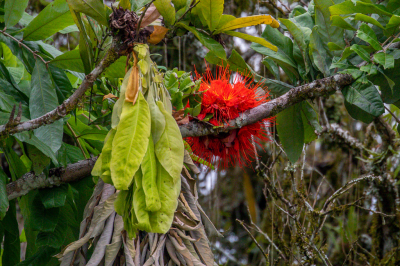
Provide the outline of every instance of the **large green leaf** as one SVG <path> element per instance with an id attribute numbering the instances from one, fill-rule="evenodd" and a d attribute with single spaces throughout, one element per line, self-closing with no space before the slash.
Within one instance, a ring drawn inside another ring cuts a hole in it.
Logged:
<path id="1" fill-rule="evenodd" d="M 370 83 L 364 84 L 356 82 L 349 86 L 348 86 L 342 90 L 346 102 L 350 105 L 357 107 L 367 113 L 375 117 L 377 117 L 384 113 L 384 106 L 381 97 L 374 84 Z M 362 119 L 354 117 L 355 119 L 359 119 L 363 121 Z"/>
<path id="2" fill-rule="evenodd" d="M 162 133 L 164 132 L 165 126 L 165 120 L 164 116 L 156 104 L 154 100 L 154 87 L 149 88 L 148 102 L 151 115 L 151 134 L 153 139 L 153 143 L 154 145 L 158 142 L 161 137 Z"/>
<path id="3" fill-rule="evenodd" d="M 110 170 L 110 166 L 112 153 L 112 147 L 114 138 L 116 133 L 116 129 L 111 129 L 108 134 L 105 140 L 101 155 L 101 167 L 99 176 L 102 178 L 105 183 L 109 183 L 112 184 L 111 174 Z"/>
<path id="4" fill-rule="evenodd" d="M 342 1 L 343 0 L 336 0 L 332 1 L 328 0 L 314 0 L 315 8 L 315 24 L 318 25 L 318 32 L 325 48 L 328 52 L 327 44 L 331 42 L 341 47 L 345 46 L 344 38 L 343 33 L 344 35 L 344 30 L 338 27 L 333 26 L 330 18 L 331 14 L 328 9 L 333 5 Z"/>
<path id="5" fill-rule="evenodd" d="M 29 132 L 20 132 L 13 135 L 22 142 L 25 142 L 36 147 L 38 149 L 44 154 L 51 159 L 54 164 L 58 166 L 58 162 L 55 154 L 49 146 L 42 141 L 40 140 L 34 135 Z"/>
<path id="6" fill-rule="evenodd" d="M 224 49 L 222 45 L 215 40 L 213 39 L 209 36 L 198 31 L 194 28 L 187 25 L 183 23 L 180 22 L 176 25 L 182 27 L 191 32 L 192 32 L 195 36 L 202 44 L 216 55 L 221 58 L 225 59 L 226 58 L 226 54 Z"/>
<path id="7" fill-rule="evenodd" d="M 1 91 L 0 92 L 0 110 L 7 112 L 11 112 L 14 106 L 18 106 L 18 104 L 12 96 L 5 93 Z"/>
<path id="8" fill-rule="evenodd" d="M 150 133 L 151 121 L 150 111 L 147 103 L 140 91 L 138 98 L 134 105 L 130 102 L 124 102 L 120 121 L 117 128 L 117 131 L 112 144 L 113 146 L 111 160 L 110 164 L 111 176 L 114 186 L 119 190 L 127 190 L 132 180 L 134 175 L 139 168 L 147 149 Z"/>
<path id="9" fill-rule="evenodd" d="M 50 64 L 62 69 L 66 69 L 78 72 L 83 73 L 85 72 L 82 60 L 80 56 L 79 49 L 75 49 L 70 51 L 69 51 L 57 57 L 50 61 Z"/>
<path id="10" fill-rule="evenodd" d="M 348 0 L 338 4 L 334 5 L 328 8 L 332 16 L 333 15 L 341 15 L 357 13 L 361 13 L 366 14 L 375 13 L 381 15 L 392 16 L 392 14 L 386 10 L 386 8 L 382 5 L 374 4 L 366 2 L 360 1 L 353 2 L 353 1 Z"/>
<path id="11" fill-rule="evenodd" d="M 68 186 L 67 184 L 63 184 L 63 185 L 55 187 L 43 189 L 39 193 L 42 203 L 46 209 L 60 207 L 64 206 L 67 196 L 68 190 Z"/>
<path id="12" fill-rule="evenodd" d="M 4 218 L 1 222 L 4 232 L 4 238 L 2 254 L 2 265 L 6 266 L 7 265 L 16 265 L 20 260 L 20 246 L 19 233 L 18 224 L 16 216 L 16 212 L 15 199 L 10 202 L 9 210 Z"/>
<path id="13" fill-rule="evenodd" d="M 30 212 L 30 219 L 31 225 L 34 230 L 45 232 L 50 232 L 54 231 L 59 220 L 60 213 L 60 209 L 58 208 L 52 208 L 46 209 L 42 203 L 42 202 L 39 195 L 37 195 L 33 201 Z"/>
<path id="14" fill-rule="evenodd" d="M 22 17 L 27 6 L 29 1 L 27 0 L 6 0 L 4 4 L 4 19 L 5 25 L 8 29 L 9 28 L 15 25 Z"/>
<path id="15" fill-rule="evenodd" d="M 24 266 L 43 265 L 47 265 L 47 263 L 51 260 L 53 255 L 57 253 L 57 249 L 46 246 L 47 247 L 41 247 L 36 253 L 31 256 L 27 256 L 25 260 L 21 262 L 14 266 Z"/>
<path id="16" fill-rule="evenodd" d="M 374 58 L 373 56 L 375 62 L 383 66 L 385 70 L 386 69 L 389 69 L 394 67 L 394 58 L 392 54 L 384 53 L 386 52 L 382 52 L 380 53 L 374 54 Z"/>
<path id="17" fill-rule="evenodd" d="M 61 220 L 60 218 L 54 231 L 51 231 L 41 232 L 37 235 L 36 242 L 37 247 L 43 247 L 48 246 L 54 248 L 60 248 L 63 244 L 68 232 L 68 223 L 64 216 Z"/>
<path id="18" fill-rule="evenodd" d="M 175 22 L 175 14 L 176 12 L 174 8 L 171 4 L 171 0 L 155 0 L 154 3 L 154 4 L 159 12 L 163 17 L 167 25 L 173 25 Z"/>
<path id="19" fill-rule="evenodd" d="M 328 77 L 330 74 L 329 66 L 331 65 L 330 57 L 326 51 L 320 36 L 318 32 L 318 27 L 320 26 L 314 26 L 312 33 L 310 37 L 309 52 L 312 59 L 316 67 L 323 73 L 324 77 Z"/>
<path id="20" fill-rule="evenodd" d="M 41 40 L 45 39 L 49 37 L 68 26 L 73 25 L 74 21 L 71 15 L 67 2 L 64 0 L 56 0 L 44 8 L 29 24 L 24 30 L 23 39 L 28 41 Z"/>
<path id="21" fill-rule="evenodd" d="M 1 168 L 0 170 L 0 219 L 1 221 L 4 217 L 9 207 L 8 195 L 6 189 L 6 185 L 8 182 L 8 178 L 7 176 Z"/>
<path id="22" fill-rule="evenodd" d="M 260 81 L 261 83 L 266 85 L 267 86 L 267 90 L 271 92 L 269 93 L 276 95 L 276 96 L 280 96 L 287 92 L 291 89 L 293 88 L 293 86 L 281 81 L 267 78 L 264 78 L 260 79 Z"/>
<path id="23" fill-rule="evenodd" d="M 366 24 L 363 23 L 359 28 L 359 29 L 357 32 L 357 37 L 363 40 L 368 43 L 376 50 L 381 50 L 382 48 L 382 47 L 379 42 L 374 31 Z"/>
<path id="24" fill-rule="evenodd" d="M 155 145 L 155 151 L 157 158 L 161 164 L 170 175 L 173 179 L 175 183 L 180 178 L 180 174 L 182 170 L 183 165 L 184 151 L 184 146 L 181 134 L 178 126 L 174 118 L 165 109 L 162 102 L 158 101 L 157 105 L 163 114 L 165 118 L 166 124 L 165 129 L 159 140 Z"/>
<path id="25" fill-rule="evenodd" d="M 67 0 L 68 3 L 73 10 L 77 12 L 83 13 L 91 17 L 101 24 L 105 26 L 108 26 L 108 22 L 106 12 L 106 8 L 102 1 L 100 0 Z"/>
<path id="26" fill-rule="evenodd" d="M 215 30 L 218 25 L 222 15 L 224 8 L 224 0 L 201 0 L 199 6 L 200 7 L 206 21 L 209 29 L 211 32 Z"/>
<path id="27" fill-rule="evenodd" d="M 301 113 L 302 104 L 300 103 L 286 109 L 278 114 L 277 117 L 276 125 L 279 136 L 280 141 L 289 159 L 292 163 L 296 162 L 302 153 L 304 141 L 304 128 L 302 118 L 302 111 Z"/>
<path id="28" fill-rule="evenodd" d="M 37 60 L 35 67 L 32 73 L 31 84 L 31 95 L 29 101 L 29 107 L 32 119 L 39 117 L 55 109 L 58 105 L 58 101 L 55 89 L 54 89 L 50 75 L 45 64 L 41 60 Z M 40 140 L 48 145 L 55 154 L 60 147 L 62 142 L 63 130 L 63 123 L 61 119 L 52 124 L 40 127 L 34 131 L 36 137 Z"/>
<path id="29" fill-rule="evenodd" d="M 157 187 L 157 176 L 156 161 L 154 147 L 153 138 L 151 135 L 149 138 L 149 144 L 141 166 L 141 168 L 143 175 L 142 184 L 145 196 L 146 206 L 146 210 L 154 212 L 160 210 L 161 206 L 160 200 Z"/>

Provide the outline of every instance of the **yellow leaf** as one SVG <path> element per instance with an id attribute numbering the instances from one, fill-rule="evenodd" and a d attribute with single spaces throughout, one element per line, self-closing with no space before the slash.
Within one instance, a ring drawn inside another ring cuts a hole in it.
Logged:
<path id="1" fill-rule="evenodd" d="M 279 22 L 278 22 L 273 18 L 269 15 L 254 15 L 256 16 L 251 16 L 239 18 L 229 21 L 225 24 L 221 26 L 218 27 L 214 33 L 215 34 L 240 28 L 257 25 L 261 24 L 265 24 L 269 25 L 274 28 L 280 27 L 279 26 Z"/>
<path id="2" fill-rule="evenodd" d="M 231 31 L 227 31 L 223 33 L 236 37 L 237 37 L 253 42 L 260 44 L 276 52 L 278 51 L 278 48 L 269 42 L 262 38 L 246 34 L 239 32 Z"/>
<path id="3" fill-rule="evenodd" d="M 148 41 L 149 43 L 153 44 L 157 44 L 163 40 L 165 36 L 168 31 L 168 29 L 162 26 L 154 26 L 154 30 L 152 34 L 149 36 Z"/>

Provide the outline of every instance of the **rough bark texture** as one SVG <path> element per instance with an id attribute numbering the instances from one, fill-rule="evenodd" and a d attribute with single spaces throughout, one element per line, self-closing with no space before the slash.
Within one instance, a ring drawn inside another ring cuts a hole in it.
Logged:
<path id="1" fill-rule="evenodd" d="M 243 113 L 238 118 L 231 120 L 225 124 L 224 128 L 219 128 L 215 129 L 204 123 L 192 122 L 179 127 L 183 137 L 200 136 L 215 134 L 217 134 L 222 131 L 228 131 L 236 128 L 240 128 L 246 125 L 252 124 L 263 119 L 274 116 L 283 110 L 295 104 L 307 99 L 314 99 L 312 98 L 323 96 L 341 89 L 350 84 L 354 81 L 351 75 L 345 74 L 338 74 L 331 77 L 313 81 L 313 82 L 292 89 L 283 95 L 279 97 Z"/>
<path id="2" fill-rule="evenodd" d="M 79 180 L 90 175 L 92 169 L 98 157 L 93 157 L 93 158 L 85 160 L 80 161 L 74 164 L 71 164 L 66 167 L 54 168 L 49 170 L 49 178 L 43 173 L 37 176 L 32 172 L 27 173 L 17 180 L 8 184 L 6 188 L 9 200 L 25 195 L 31 190 L 55 186 L 61 185 L 61 184 Z"/>

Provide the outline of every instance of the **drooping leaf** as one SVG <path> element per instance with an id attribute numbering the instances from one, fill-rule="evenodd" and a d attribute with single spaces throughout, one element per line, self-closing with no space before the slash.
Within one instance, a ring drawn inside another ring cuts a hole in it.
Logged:
<path id="1" fill-rule="evenodd" d="M 105 140 L 101 155 L 102 162 L 99 175 L 103 180 L 106 183 L 112 184 L 111 174 L 110 170 L 110 166 L 112 153 L 113 141 L 116 133 L 116 129 L 111 129 L 108 134 Z"/>
<path id="2" fill-rule="evenodd" d="M 201 0 L 199 4 L 199 8 L 201 8 L 202 13 L 207 23 L 209 29 L 212 33 L 215 30 L 218 25 L 222 15 L 224 8 L 224 0 Z"/>
<path id="3" fill-rule="evenodd" d="M 158 101 L 157 105 L 164 116 L 166 122 L 165 129 L 159 140 L 155 145 L 155 152 L 158 159 L 161 164 L 170 175 L 173 179 L 175 183 L 180 178 L 180 174 L 182 170 L 183 165 L 184 151 L 184 147 L 182 137 L 178 126 L 174 118 L 165 109 L 162 102 Z"/>
<path id="4" fill-rule="evenodd" d="M 298 160 L 301 154 L 303 149 L 304 139 L 304 128 L 302 118 L 301 103 L 290 107 L 281 112 L 277 115 L 277 119 L 276 123 L 277 129 L 279 136 L 280 141 L 290 161 L 294 163 Z"/>
<path id="5" fill-rule="evenodd" d="M 222 45 L 215 40 L 213 39 L 209 36 L 198 31 L 194 28 L 186 25 L 186 24 L 179 22 L 176 25 L 184 28 L 189 31 L 193 33 L 196 37 L 202 44 L 216 55 L 221 58 L 225 59 L 226 58 L 226 54 L 224 49 Z"/>
<path id="6" fill-rule="evenodd" d="M 375 117 L 377 117 L 384 113 L 384 106 L 381 98 L 378 91 L 372 83 L 363 84 L 357 82 L 343 89 L 342 92 L 345 98 L 345 103 L 356 107 L 360 109 L 366 113 Z M 349 113 L 356 119 L 358 119 L 364 122 L 370 119 L 364 120 L 359 117 L 354 117 L 350 111 Z"/>
<path id="7" fill-rule="evenodd" d="M 227 17 L 223 19 L 227 21 L 221 25 L 218 25 L 214 34 L 217 34 L 223 32 L 229 31 L 240 28 L 257 25 L 262 24 L 270 25 L 271 27 L 275 28 L 279 27 L 279 23 L 273 18 L 269 15 L 256 15 L 254 16 L 249 16 L 238 18 Z"/>
<path id="8" fill-rule="evenodd" d="M 357 37 L 363 40 L 368 43 L 376 50 L 381 50 L 382 48 L 377 38 L 375 33 L 367 24 L 363 23 L 359 28 L 359 29 L 357 32 Z"/>
<path id="9" fill-rule="evenodd" d="M 225 31 L 224 33 L 232 36 L 241 38 L 252 42 L 260 44 L 276 52 L 278 51 L 278 48 L 269 42 L 262 38 L 258 37 L 239 32 L 231 31 Z"/>
<path id="10" fill-rule="evenodd" d="M 141 169 L 139 169 L 136 173 L 134 177 L 135 186 L 135 190 L 133 194 L 133 206 L 137 220 L 138 220 L 138 224 L 137 226 L 139 230 L 147 231 L 148 232 L 152 232 L 152 227 L 150 223 L 149 216 L 149 212 L 145 209 L 147 209 L 146 200 L 146 196 L 144 192 L 142 178 L 143 180 L 143 175 Z"/>
<path id="11" fill-rule="evenodd" d="M 142 163 L 141 168 L 143 174 L 142 181 L 142 185 L 144 192 L 146 204 L 146 210 L 153 212 L 160 210 L 161 206 L 160 199 L 158 194 L 157 183 L 157 176 L 156 161 L 154 149 L 153 137 L 150 135 L 148 147 Z"/>
<path id="12" fill-rule="evenodd" d="M 400 60 L 395 60 L 395 65 L 393 68 L 384 70 L 378 67 L 378 74 L 370 77 L 369 78 L 374 84 L 379 86 L 381 93 L 382 100 L 386 103 L 391 104 L 397 102 L 400 98 L 400 86 L 397 85 L 400 84 L 400 75 L 398 74 L 398 70 L 400 66 Z"/>
<path id="13" fill-rule="evenodd" d="M 44 63 L 38 59 L 32 73 L 31 86 L 31 95 L 29 101 L 29 107 L 32 120 L 33 119 L 41 116 L 55 109 L 58 105 L 58 101 L 55 89 L 53 88 L 51 77 Z M 48 145 L 55 154 L 60 147 L 62 142 L 63 130 L 63 123 L 61 119 L 52 124 L 40 127 L 34 131 L 35 136 L 44 143 Z"/>
<path id="14" fill-rule="evenodd" d="M 105 6 L 101 0 L 68 0 L 68 3 L 73 10 L 77 12 L 83 13 L 91 17 L 101 24 L 108 27 L 108 23 Z"/>
<path id="15" fill-rule="evenodd" d="M 175 14 L 176 12 L 174 8 L 171 4 L 171 0 L 155 0 L 154 3 L 154 4 L 159 12 L 163 17 L 167 25 L 173 25 L 175 22 Z"/>
<path id="16" fill-rule="evenodd" d="M 44 142 L 40 140 L 34 135 L 28 132 L 20 132 L 13 135 L 22 142 L 25 142 L 36 147 L 38 149 L 45 155 L 50 158 L 54 164 L 58 166 L 58 162 L 55 154 L 49 146 Z"/>
<path id="17" fill-rule="evenodd" d="M 69 51 L 57 57 L 50 61 L 50 65 L 51 64 L 62 69 L 66 69 L 82 73 L 85 73 L 84 68 L 82 60 L 80 56 L 79 49 L 76 49 Z"/>
<path id="18" fill-rule="evenodd" d="M 178 197 L 180 192 L 181 186 L 181 180 L 180 176 L 176 181 L 157 160 L 156 158 L 157 176 L 157 186 L 160 199 L 161 203 L 161 207 L 159 211 L 150 213 L 150 223 L 152 227 L 152 232 L 162 233 L 166 233 L 170 228 L 173 220 L 174 214 L 178 204 Z"/>
<path id="19" fill-rule="evenodd" d="M 386 69 L 389 69 L 394 67 L 394 58 L 392 54 L 384 53 L 386 52 L 383 52 L 375 54 L 374 55 L 373 57 L 375 62 L 383 66 L 385 70 Z"/>
<path id="20" fill-rule="evenodd" d="M 129 102 L 124 102 L 120 123 L 118 125 L 116 134 L 113 141 L 113 146 L 110 165 L 111 176 L 114 186 L 119 190 L 127 190 L 131 182 L 134 175 L 139 168 L 147 149 L 150 133 L 151 122 L 150 121 L 150 111 L 147 103 L 142 94 L 140 93 L 135 105 Z"/>
<path id="21" fill-rule="evenodd" d="M 68 26 L 73 25 L 74 21 L 71 15 L 67 2 L 64 0 L 56 0 L 45 7 L 29 24 L 24 30 L 23 39 L 28 41 L 42 40 L 47 38 Z"/>
<path id="22" fill-rule="evenodd" d="M 13 26 L 20 21 L 28 4 L 29 0 L 6 0 L 4 4 L 4 19 L 5 25 L 8 29 L 9 28 Z"/>

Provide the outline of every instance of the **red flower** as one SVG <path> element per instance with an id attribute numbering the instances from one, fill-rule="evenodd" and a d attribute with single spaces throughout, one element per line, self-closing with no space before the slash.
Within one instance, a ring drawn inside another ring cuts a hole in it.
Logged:
<path id="1" fill-rule="evenodd" d="M 203 93 L 201 111 L 197 118 L 202 121 L 207 117 L 213 116 L 208 122 L 216 126 L 224 125 L 223 123 L 238 117 L 240 113 L 260 105 L 268 101 L 269 93 L 265 91 L 261 84 L 254 84 L 251 78 L 236 74 L 233 78 L 233 83 L 229 83 L 232 75 L 228 68 L 218 67 L 217 74 L 215 78 L 208 67 L 199 88 Z M 207 161 L 224 168 L 230 165 L 234 166 L 238 165 L 241 167 L 249 165 L 256 155 L 254 145 L 261 145 L 262 142 L 270 141 L 269 134 L 266 128 L 272 125 L 274 118 L 267 118 L 253 124 L 245 126 L 239 129 L 235 129 L 225 133 L 221 133 L 216 136 L 212 135 L 208 136 L 185 138 L 190 145 L 194 154 Z M 201 77 L 196 71 L 196 79 Z"/>

